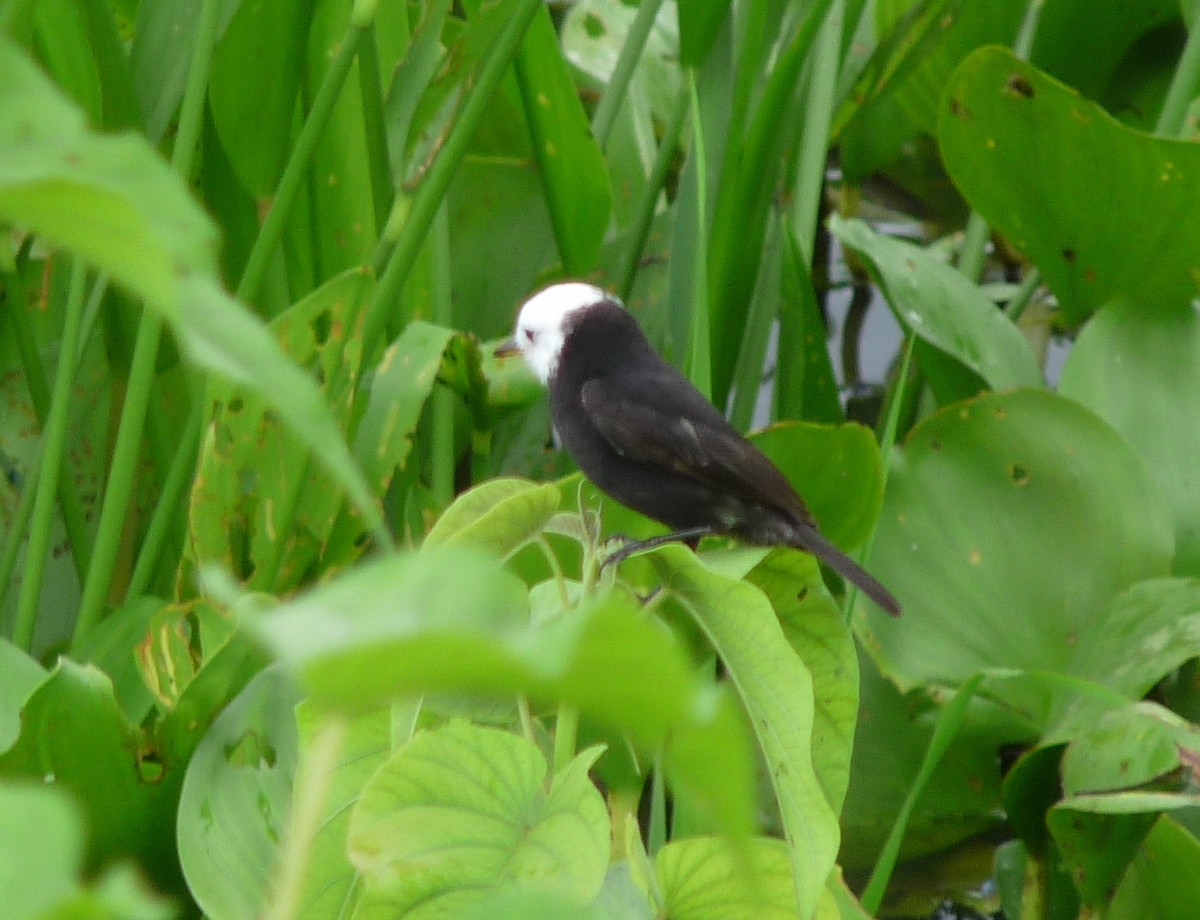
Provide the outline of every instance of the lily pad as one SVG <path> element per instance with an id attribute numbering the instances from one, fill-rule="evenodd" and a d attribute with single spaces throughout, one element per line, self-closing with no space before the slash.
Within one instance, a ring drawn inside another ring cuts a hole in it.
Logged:
<path id="1" fill-rule="evenodd" d="M 906 612 L 898 621 L 864 609 L 860 620 L 864 637 L 902 687 L 933 682 L 957 683 L 981 668 L 1005 668 L 1072 673 L 1078 647 L 1097 626 L 1097 618 L 1119 593 L 1139 581 L 1168 574 L 1174 543 L 1169 510 L 1144 467 L 1125 440 L 1092 413 L 1072 401 L 1042 390 L 1020 390 L 953 404 L 924 420 L 896 453 L 870 563 L 871 570 L 896 593 Z"/>
<path id="2" fill-rule="evenodd" d="M 970 204 L 1035 263 L 1059 300 L 1066 323 L 1076 325 L 1113 296 L 1125 295 L 1149 310 L 1181 310 L 1200 292 L 1200 215 L 1193 203 L 1200 195 L 1200 145 L 1154 136 L 1125 127 L 1101 108 L 1003 48 L 991 47 L 977 50 L 962 62 L 948 85 L 938 125 L 938 138 L 947 170 Z"/>

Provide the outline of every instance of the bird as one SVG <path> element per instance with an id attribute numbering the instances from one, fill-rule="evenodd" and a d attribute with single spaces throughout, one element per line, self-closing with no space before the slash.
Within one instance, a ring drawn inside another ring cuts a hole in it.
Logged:
<path id="1" fill-rule="evenodd" d="M 577 281 L 553 283 L 528 298 L 519 309 L 514 336 L 495 349 L 498 358 L 518 354 L 548 391 L 553 426 L 563 446 L 584 474 L 604 493 L 626 506 L 669 527 L 670 533 L 618 549 L 617 560 L 631 552 L 671 541 L 685 541 L 694 547 L 703 536 L 728 535 L 747 544 L 765 546 L 786 545 L 812 554 L 854 584 L 888 614 L 900 615 L 900 603 L 882 584 L 820 533 L 812 514 L 786 476 L 724 417 L 682 373 L 661 358 L 646 338 L 635 318 L 616 297 L 593 285 Z"/>

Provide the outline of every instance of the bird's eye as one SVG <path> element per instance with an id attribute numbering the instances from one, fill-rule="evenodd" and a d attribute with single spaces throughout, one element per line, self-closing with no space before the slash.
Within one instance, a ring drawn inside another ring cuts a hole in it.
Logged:
<path id="1" fill-rule="evenodd" d="M 527 341 L 532 342 L 535 337 L 535 332 L 531 329 L 528 328 L 524 330 L 524 334 Z"/>

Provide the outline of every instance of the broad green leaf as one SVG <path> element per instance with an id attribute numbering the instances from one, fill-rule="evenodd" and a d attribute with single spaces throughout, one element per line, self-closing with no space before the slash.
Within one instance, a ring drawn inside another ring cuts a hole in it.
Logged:
<path id="1" fill-rule="evenodd" d="M 211 272 L 215 269 L 217 236 L 211 221 L 189 197 L 185 187 L 143 138 L 129 133 L 105 136 L 89 131 L 80 112 L 10 41 L 0 41 L 0 218 L 74 252 L 172 317 L 178 315 L 179 275 L 197 271 Z"/>
<path id="2" fill-rule="evenodd" d="M 541 749 L 517 734 L 456 722 L 438 729 L 420 732 L 373 774 L 353 809 L 348 835 L 349 854 L 367 886 L 366 901 L 377 911 L 385 906 L 393 916 L 448 917 L 486 899 L 490 890 L 509 884 L 547 891 L 587 903 L 599 892 L 609 857 L 608 817 L 603 799 L 587 775 L 601 751 L 594 748 L 582 752 L 547 784 L 547 763 Z"/>
<path id="3" fill-rule="evenodd" d="M 154 698 L 146 684 L 139 666 L 139 649 L 145 641 L 152 622 L 164 605 L 160 599 L 149 597 L 131 599 L 113 611 L 87 632 L 74 651 L 82 663 L 93 664 L 109 676 L 113 683 L 117 699 L 131 724 L 140 724 L 149 711 Z"/>
<path id="4" fill-rule="evenodd" d="M 1147 311 L 1121 298 L 1100 308 L 1082 330 L 1064 364 L 1059 391 L 1088 406 L 1126 438 L 1143 461 L 1165 498 L 1175 522 L 1176 554 L 1172 570 L 1177 574 L 1200 576 L 1200 490 L 1197 486 L 1195 457 L 1200 456 L 1200 427 L 1194 423 L 1200 416 L 1200 318 L 1194 306 L 1176 311 Z"/>
<path id="5" fill-rule="evenodd" d="M 830 229 L 846 245 L 854 247 L 870 259 L 881 287 L 898 318 L 911 333 L 972 370 L 993 390 L 1042 385 L 1042 378 L 1029 345 L 1020 331 L 974 283 L 924 248 L 879 234 L 861 220 L 845 220 L 835 215 L 830 220 Z"/>
<path id="6" fill-rule="evenodd" d="M 383 523 L 380 509 L 352 455 L 334 416 L 314 379 L 284 357 L 268 329 L 209 278 L 196 276 L 182 283 L 185 305 L 175 332 L 192 360 L 251 390 L 282 418 L 292 434 L 319 460 L 347 496 L 381 545 L 389 546 L 392 541 Z M 359 339 L 353 336 L 346 340 L 352 344 Z"/>
<path id="7" fill-rule="evenodd" d="M 298 757 L 294 709 L 296 693 L 278 668 L 268 668 L 251 681 L 210 726 L 189 763 L 180 798 L 176 832 L 181 863 L 191 893 L 209 918 L 234 920 L 261 915 L 275 871 L 279 844 L 288 823 L 293 778 Z"/>
<path id="8" fill-rule="evenodd" d="M 1200 729 L 1156 703 L 1142 701 L 1104 714 L 1069 743 L 1062 759 L 1063 792 L 1067 795 L 1121 790 L 1144 785 L 1163 778 L 1181 767 L 1181 751 L 1190 751 L 1194 757 L 1200 750 Z"/>
<path id="9" fill-rule="evenodd" d="M 396 468 L 403 467 L 413 446 L 417 423 L 436 381 L 446 351 L 454 334 L 450 329 L 417 320 L 408 324 L 398 338 L 387 348 L 370 381 L 365 411 L 355 433 L 354 451 L 372 487 L 380 495 L 385 491 Z"/>
<path id="10" fill-rule="evenodd" d="M 764 920 L 790 920 L 812 916 L 812 909 L 797 914 L 794 881 L 789 863 L 788 846 L 781 840 L 754 837 L 735 846 L 722 838 L 700 837 L 671 842 L 658 853 L 656 860 L 658 883 L 667 916 L 675 920 L 740 920 L 751 917 Z"/>
<path id="11" fill-rule="evenodd" d="M 799 492 L 828 538 L 842 546 L 853 547 L 864 543 L 877 519 L 883 498 L 883 471 L 879 452 L 872 431 L 856 423 L 833 425 L 799 422 L 776 424 L 752 436 L 751 440 L 776 463 Z"/>
<path id="12" fill-rule="evenodd" d="M 82 666 L 61 657 L 56 667 L 28 699 L 22 710 L 21 734 L 15 745 L 0 757 L 0 777 L 21 777 L 41 781 L 71 791 L 87 819 L 90 858 L 101 864 L 118 857 L 135 857 L 154 872 L 169 873 L 174 859 L 174 846 L 169 826 L 161 812 L 159 790 L 142 779 L 138 757 L 138 734 L 127 722 L 114 697 L 112 685 L 107 676 L 91 666 Z"/>
<path id="13" fill-rule="evenodd" d="M 351 916 L 363 889 L 357 871 L 350 863 L 347 852 L 347 832 L 353 808 L 368 780 L 387 759 L 392 749 L 391 707 L 379 707 L 348 720 L 336 765 L 330 775 L 322 821 L 312 844 L 309 870 L 305 878 L 298 916 L 302 920 L 321 920 L 342 915 Z M 323 720 L 325 714 L 306 702 L 297 707 L 301 746 L 301 770 L 305 769 L 307 752 L 314 732 Z"/>
<path id="14" fill-rule="evenodd" d="M 1189 659 L 1200 655 L 1200 584 L 1194 579 L 1153 579 L 1136 584 L 1115 598 L 1108 608 L 1094 618 L 1091 626 L 1080 634 L 1070 668 L 1071 672 L 1118 690 L 1133 699 L 1140 699 L 1163 677 Z"/>
<path id="15" fill-rule="evenodd" d="M 272 196 L 289 154 L 308 26 L 312 18 L 313 0 L 242 0 L 214 48 L 209 79 L 210 112 L 227 157 L 241 182 L 257 199 Z"/>
<path id="16" fill-rule="evenodd" d="M 494 479 L 481 484 L 459 496 L 433 526 L 426 538 L 425 546 L 452 545 L 485 549 L 499 558 L 505 558 L 530 541 L 537 538 L 558 509 L 560 492 L 556 484 L 538 484 L 518 479 Z"/>
<path id="17" fill-rule="evenodd" d="M 563 56 L 549 11 L 543 6 L 531 21 L 514 63 L 533 146 L 564 268 L 568 274 L 581 275 L 594 270 L 609 221 L 612 204 L 612 188 L 602 152 L 593 137 L 579 95 Z"/>
<path id="18" fill-rule="evenodd" d="M 169 920 L 177 916 L 176 906 L 151 893 L 131 865 L 121 865 L 100 873 L 86 865 L 87 827 L 73 799 L 62 790 L 38 781 L 28 782 L 0 782 L 0 825 L 5 831 L 0 837 L 0 889 L 5 920 L 154 920 Z"/>
<path id="19" fill-rule="evenodd" d="M 316 704 L 354 712 L 408 693 L 447 691 L 509 696 L 521 692 L 536 700 L 567 702 L 607 731 L 627 734 L 641 751 L 653 752 L 670 739 L 668 765 L 723 829 L 744 830 L 749 812 L 749 754 L 742 726 L 727 694 L 699 680 L 681 644 L 643 611 L 629 594 L 610 592 L 565 615 L 531 627 L 525 585 L 478 551 L 446 546 L 377 559 L 277 608 L 253 624 L 282 660 L 296 671 Z"/>
<path id="20" fill-rule="evenodd" d="M 30 696 L 45 680 L 47 675 L 40 665 L 25 652 L 15 646 L 7 639 L 0 639 L 0 753 L 7 751 L 18 738 L 21 730 L 21 712 Z"/>
<path id="21" fill-rule="evenodd" d="M 1143 840 L 1118 888 L 1107 905 L 1107 917 L 1145 920 L 1190 920 L 1200 897 L 1200 843 L 1187 825 L 1167 815 L 1161 815 Z"/>
<path id="22" fill-rule="evenodd" d="M 889 622 L 877 611 L 864 611 L 861 634 L 904 689 L 916 683 L 961 681 L 973 672 L 994 667 L 1071 672 L 1080 640 L 1097 628 L 1097 617 L 1120 592 L 1137 582 L 1167 573 L 1174 546 L 1169 512 L 1141 463 L 1121 436 L 1077 403 L 1041 390 L 1018 390 L 951 405 L 919 423 L 894 458 L 869 568 L 894 591 L 905 607 L 905 617 Z"/>
<path id="23" fill-rule="evenodd" d="M 1193 143 L 1156 137 L 1126 128 L 1101 109 L 1004 49 L 984 47 L 967 58 L 956 71 L 947 88 L 937 134 L 947 169 L 970 204 L 1035 263 L 1059 300 L 1066 322 L 1074 326 L 1115 296 L 1124 295 L 1153 311 L 1183 311 L 1200 289 L 1200 219 L 1189 203 L 1200 193 L 1200 148 Z M 1128 233 L 1131 226 L 1143 228 L 1136 234 Z"/>
<path id="24" fill-rule="evenodd" d="M 675 0 L 667 0 L 661 6 L 645 42 L 643 52 L 636 65 L 622 106 L 635 111 L 638 150 L 641 155 L 643 176 L 655 149 L 657 139 L 641 137 L 643 116 L 647 121 L 646 129 L 653 130 L 652 116 L 662 124 L 667 123 L 678 96 L 681 76 L 678 60 L 678 20 Z M 637 9 L 616 0 L 579 0 L 568 8 L 560 26 L 563 52 L 568 61 L 602 87 L 609 83 L 630 29 L 637 16 Z M 620 165 L 612 161 L 617 129 L 614 125 L 614 132 L 606 149 L 609 157 L 609 168 L 616 174 Z"/>
<path id="25" fill-rule="evenodd" d="M 294 431 L 282 425 L 272 400 L 242 386 L 214 384 L 210 389 L 213 419 L 205 433 L 198 469 L 190 500 L 187 558 L 192 565 L 220 562 L 254 589 L 284 592 L 297 586 L 322 553 L 343 496 L 326 471 L 313 465 Z M 348 429 L 360 369 L 361 341 L 356 332 L 372 282 L 361 272 L 346 272 L 327 283 L 274 320 L 270 328 L 285 353 L 296 364 L 318 370 L 323 387 L 316 399 L 335 409 L 339 443 Z M 295 371 L 294 364 L 280 365 L 279 370 Z M 273 386 L 287 386 L 281 378 Z"/>
<path id="26" fill-rule="evenodd" d="M 342 271 L 368 264 L 382 228 L 377 226 L 370 172 L 372 160 L 363 110 L 363 95 L 359 87 L 358 63 L 354 63 L 315 150 L 309 168 L 309 209 L 300 209 L 295 218 L 308 240 L 301 246 L 302 258 L 312 261 L 312 285 L 318 285 Z M 307 42 L 303 50 L 304 72 L 300 79 L 310 94 L 320 87 L 342 43 L 347 40 L 352 0 L 323 0 L 312 5 L 312 15 L 304 24 Z M 399 4 L 382 4 L 373 22 L 382 29 L 389 22 L 388 9 L 403 14 Z M 380 72 L 389 74 L 394 62 L 380 54 Z"/>
<path id="27" fill-rule="evenodd" d="M 841 813 L 849 780 L 858 702 L 858 664 L 854 641 L 838 605 L 823 591 L 807 591 L 804 587 L 820 579 L 815 558 L 798 552 L 776 551 L 769 555 L 749 572 L 745 579 L 764 593 L 770 601 L 787 640 L 809 670 L 813 682 L 814 716 L 812 751 L 813 767 L 834 813 Z"/>
<path id="28" fill-rule="evenodd" d="M 650 557 L 662 580 L 663 590 L 681 602 L 704 631 L 735 685 L 754 729 L 770 775 L 787 839 L 800 916 L 812 914 L 836 857 L 839 835 L 836 814 L 815 773 L 813 752 L 814 708 L 812 677 L 800 656 L 792 649 L 766 596 L 754 586 L 709 572 L 691 551 L 679 546 L 665 546 Z M 820 590 L 820 584 L 795 584 L 795 591 Z"/>
<path id="29" fill-rule="evenodd" d="M 1102 906 L 1110 904 L 1116 887 L 1127 867 L 1161 812 L 1200 807 L 1200 796 L 1183 794 L 1140 792 L 1117 792 L 1103 795 L 1079 795 L 1066 797 L 1048 812 L 1047 822 L 1059 845 L 1084 903 Z M 1192 838 L 1187 867 L 1182 875 L 1193 878 L 1200 865 L 1200 849 Z M 1194 883 L 1188 886 L 1190 893 L 1199 890 Z M 1173 887 L 1179 882 L 1177 877 L 1167 887 Z M 1184 916 L 1171 911 L 1167 916 Z"/>
<path id="30" fill-rule="evenodd" d="M 86 828 L 82 816 L 69 795 L 64 790 L 32 780 L 25 782 L 0 781 L 0 824 L 6 831 L 0 838 L 0 890 L 4 895 L 5 920 L 34 920 L 47 916 L 51 910 L 76 891 L 83 864 Z"/>

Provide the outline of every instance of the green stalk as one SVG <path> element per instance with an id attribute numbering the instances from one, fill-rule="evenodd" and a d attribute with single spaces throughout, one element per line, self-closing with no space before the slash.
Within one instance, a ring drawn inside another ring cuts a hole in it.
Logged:
<path id="1" fill-rule="evenodd" d="M 164 321 L 158 312 L 143 311 L 131 363 L 130 376 L 113 453 L 106 490 L 97 527 L 93 561 L 85 580 L 73 640 L 76 645 L 100 619 L 111 584 L 133 488 L 149 402 L 153 391 L 158 348 Z M 204 0 L 200 13 L 171 163 L 177 174 L 186 180 L 190 175 L 200 136 L 214 41 L 222 0 Z"/>
<path id="2" fill-rule="evenodd" d="M 641 56 L 663 0 L 642 0 L 638 8 L 638 12 L 626 36 L 606 89 L 594 112 L 591 123 L 592 133 L 601 150 L 606 147 L 616 115 L 626 95 L 631 78 Z"/>
<path id="3" fill-rule="evenodd" d="M 469 87 L 460 112 L 427 174 L 412 196 L 408 213 L 367 310 L 364 331 L 364 353 L 369 357 L 377 349 L 385 332 L 389 313 L 398 302 L 409 273 L 477 126 L 482 118 L 501 79 L 507 70 L 532 19 L 544 0 L 524 0 L 523 4 L 504 26 L 488 59 L 474 83 Z"/>
<path id="4" fill-rule="evenodd" d="M 832 0 L 813 0 L 804 10 L 801 21 L 790 40 L 780 50 L 747 126 L 744 142 L 727 150 L 712 221 L 712 234 L 706 259 L 714 335 L 721 340 L 740 341 L 744 306 L 749 300 L 766 231 L 766 217 L 776 190 L 775 181 L 784 140 L 796 131 L 787 114 L 793 103 L 797 84 L 809 51 Z M 736 352 L 731 349 L 715 352 L 713 392 L 718 401 L 724 402 L 733 377 Z"/>
<path id="5" fill-rule="evenodd" d="M 375 36 L 373 28 L 360 31 L 357 44 L 360 90 L 362 102 L 365 134 L 375 226 L 381 233 L 391 207 L 393 185 L 390 173 L 386 134 L 384 123 L 384 102 L 381 87 L 381 73 Z"/>
<path id="6" fill-rule="evenodd" d="M 111 585 L 137 469 L 147 408 L 154 388 L 154 373 L 163 320 L 156 314 L 146 310 L 139 326 L 126 393 L 97 529 L 93 559 L 85 580 L 74 635 L 74 644 L 78 644 L 100 619 Z"/>
<path id="7" fill-rule="evenodd" d="M 65 445 L 66 431 L 72 397 L 71 390 L 77 365 L 76 359 L 85 297 L 86 271 L 79 262 L 72 265 L 59 358 L 47 421 L 43 434 L 42 464 L 38 476 L 29 532 L 25 566 L 18 600 L 13 636 L 14 644 L 31 653 L 46 563 L 49 553 L 53 513 Z"/>
<path id="8" fill-rule="evenodd" d="M 161 490 L 138 554 L 137 560 L 126 593 L 127 599 L 143 595 L 156 569 L 171 530 L 171 525 L 183 494 L 192 481 L 196 451 L 176 450 Z M 181 445 L 198 444 L 205 413 L 206 401 L 201 397 L 195 401 L 180 440 Z"/>
<path id="9" fill-rule="evenodd" d="M 957 265 L 959 272 L 969 279 L 977 283 L 981 278 L 986 258 L 987 243 L 990 237 L 990 228 L 987 222 L 978 212 L 971 211 L 966 226 L 963 243 L 960 249 Z"/>
<path id="10" fill-rule="evenodd" d="M 901 413 L 906 402 L 904 396 L 908 383 L 916 341 L 916 336 L 910 333 L 906 338 L 900 366 L 894 386 L 891 391 L 886 409 L 884 427 L 880 441 L 883 480 L 880 489 L 885 492 L 890 468 L 890 458 L 897 438 Z M 850 583 L 847 587 L 847 598 L 845 616 L 847 623 L 851 622 L 855 609 L 859 592 L 856 586 Z M 869 558 L 875 535 L 875 529 L 873 528 L 857 554 L 857 561 L 861 564 Z"/>
<path id="11" fill-rule="evenodd" d="M 860 903 L 869 915 L 874 916 L 877 912 L 896 864 L 907 825 L 916 803 L 928 784 L 934 771 L 966 719 L 966 711 L 984 676 L 978 673 L 965 681 L 954 696 L 945 706 L 939 716 L 917 775 L 907 794 L 867 885 L 860 897 Z"/>
<path id="12" fill-rule="evenodd" d="M 252 303 L 259 295 L 272 259 L 281 239 L 285 223 L 291 211 L 313 155 L 344 85 L 359 47 L 363 29 L 352 24 L 343 39 L 323 79 L 280 180 L 268 212 L 253 246 L 235 294 L 242 303 Z"/>
<path id="13" fill-rule="evenodd" d="M 688 69 L 687 80 L 691 102 L 696 205 L 695 250 L 690 256 L 693 262 L 691 299 L 692 307 L 692 323 L 686 363 L 689 379 L 707 398 L 712 398 L 711 336 L 708 297 L 707 274 L 704 268 L 707 264 L 708 238 L 706 207 L 707 171 L 701 110 L 696 85 L 695 71 Z"/>
<path id="14" fill-rule="evenodd" d="M 1019 320 L 1031 300 L 1033 295 L 1041 283 L 1042 279 L 1040 271 L 1035 267 L 1030 267 L 1013 296 L 1005 306 L 1005 313 L 1014 324 Z"/>
<path id="15" fill-rule="evenodd" d="M 446 385 L 435 384 L 431 394 L 430 488 L 435 501 L 443 507 L 449 504 L 454 495 L 455 465 L 454 434 L 455 395 Z M 433 322 L 448 328 L 452 326 L 450 246 L 448 204 L 444 201 L 435 218 L 431 243 L 433 286 Z"/>
<path id="16" fill-rule="evenodd" d="M 1175 137 L 1185 133 L 1187 107 L 1200 89 L 1200 6 L 1197 6 L 1192 20 L 1189 24 L 1188 37 L 1180 59 L 1177 65 L 1155 127 L 1155 134 Z"/>
<path id="17" fill-rule="evenodd" d="M 29 465 L 26 486 L 21 489 L 19 502 L 11 520 L 0 555 L 0 598 L 7 595 L 13 573 L 21 551 L 32 515 L 37 489 L 28 487 L 28 483 L 40 479 L 44 453 L 44 443 L 39 449 Z"/>
<path id="18" fill-rule="evenodd" d="M 630 240 L 621 257 L 619 265 L 615 273 L 615 288 L 620 298 L 625 300 L 629 298 L 642 253 L 652 225 L 658 201 L 679 145 L 684 120 L 689 110 L 691 94 L 687 85 L 682 84 L 646 184 L 636 205 Z"/>
<path id="19" fill-rule="evenodd" d="M 14 334 L 39 426 L 45 430 L 51 402 L 51 395 L 46 382 L 46 372 L 36 345 L 27 307 L 27 291 L 19 273 L 14 271 L 10 278 L 10 315 Z M 90 564 L 91 548 L 81 500 L 73 477 L 59 475 L 57 484 L 60 509 L 71 548 L 77 574 L 81 583 Z M 77 367 L 78 359 L 73 357 L 69 362 Z M 81 340 L 86 340 L 86 333 L 81 331 Z M 23 533 L 22 529 L 15 529 L 15 533 Z"/>
<path id="20" fill-rule="evenodd" d="M 806 100 L 796 183 L 793 187 L 793 201 L 789 219 L 806 266 L 812 263 L 816 226 L 824 190 L 829 136 L 835 105 L 835 93 L 841 65 L 841 43 L 845 14 L 845 0 L 834 0 L 815 40 L 815 47 Z"/>

